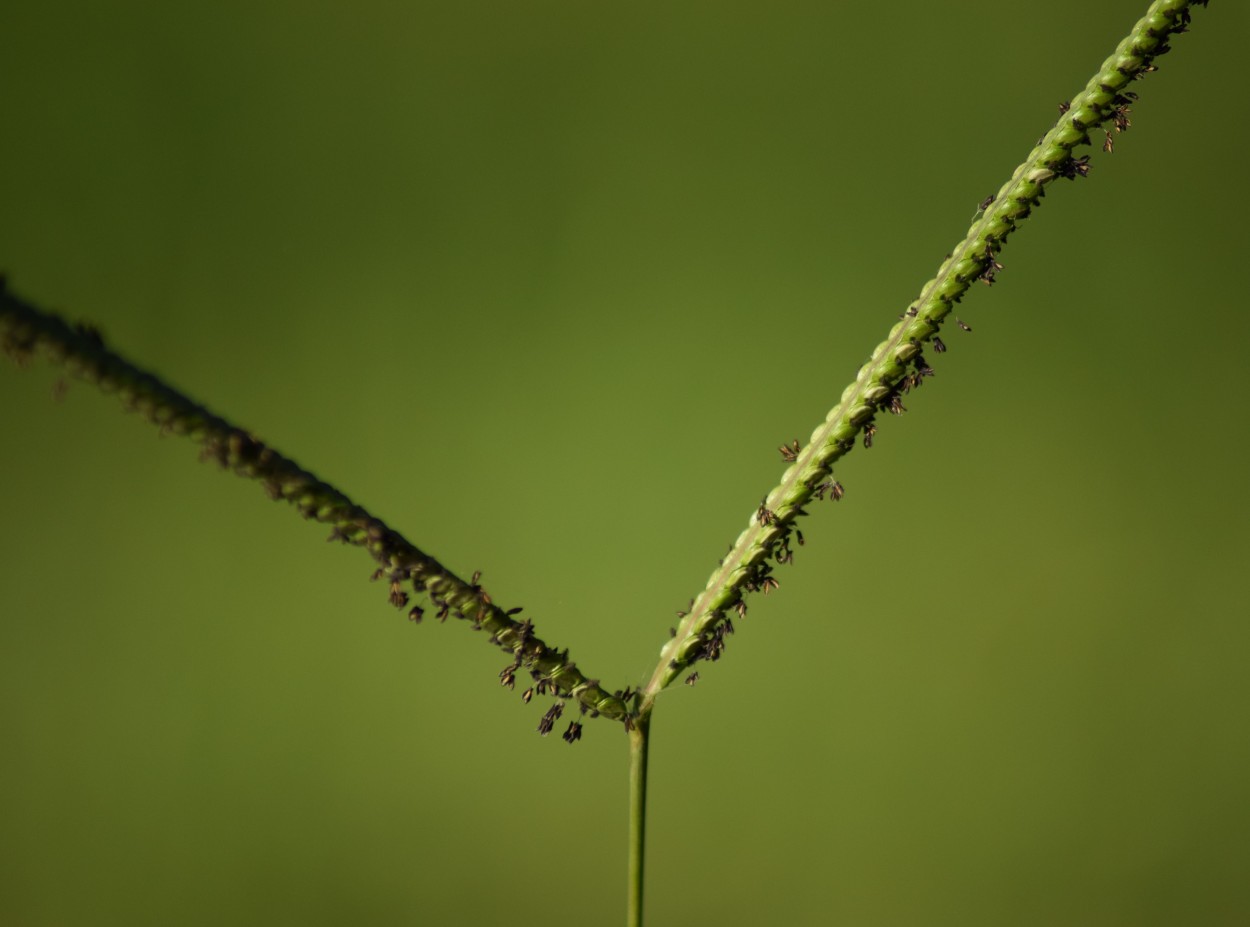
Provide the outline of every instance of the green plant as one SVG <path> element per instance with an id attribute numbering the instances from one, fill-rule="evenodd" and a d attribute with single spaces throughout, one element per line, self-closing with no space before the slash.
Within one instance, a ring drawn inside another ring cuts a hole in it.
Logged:
<path id="1" fill-rule="evenodd" d="M 381 561 L 393 585 L 387 592 L 394 605 L 410 609 L 404 584 L 415 577 L 422 593 L 433 593 L 433 611 L 452 610 L 520 658 L 500 675 L 504 679 L 531 669 L 537 672 L 536 688 L 554 685 L 561 694 L 594 712 L 627 721 L 640 759 L 655 696 L 698 658 L 718 658 L 730 615 L 745 589 L 767 591 L 775 577 L 765 567 L 764 556 L 787 561 L 799 536 L 792 531 L 793 519 L 812 494 L 839 496 L 827 467 L 869 426 L 878 411 L 898 411 L 903 387 L 917 386 L 929 368 L 921 358 L 920 343 L 928 340 L 964 290 L 977 279 L 994 280 L 996 253 L 1011 226 L 1034 205 L 1043 183 L 1060 173 L 1071 177 L 1084 173 L 1084 162 L 1072 160 L 1067 151 L 1085 136 L 1085 128 L 1072 126 L 1073 119 L 1085 112 L 1079 99 L 1075 108 L 994 199 L 983 204 L 973 229 L 911 308 L 915 313 L 901 321 L 845 395 L 843 401 L 806 447 L 783 446 L 782 455 L 796 457 L 782 485 L 761 502 L 747 531 L 714 576 L 709 592 L 699 597 L 683 617 L 649 681 L 636 699 L 606 691 L 570 666 L 567 655 L 542 645 L 524 622 L 508 614 L 483 594 L 477 579 L 458 579 L 327 487 L 273 455 L 241 431 L 211 421 L 204 414 L 182 403 L 153 381 L 151 398 L 138 390 L 135 405 L 169 430 L 199 434 L 211 458 L 263 480 L 272 495 L 297 504 L 308 514 L 334 525 L 333 539 L 363 544 Z M 20 300 L 7 295 L 8 347 L 23 356 L 45 339 L 71 354 L 96 379 L 103 352 L 90 332 L 75 332 L 48 319 L 28 313 Z M 1128 104 L 1117 84 L 1107 91 L 1092 122 L 1126 119 L 1118 109 Z M 1155 4 L 1169 25 L 1189 4 Z M 1149 56 L 1136 55 L 1122 63 L 1124 79 Z M 581 726 L 574 720 L 566 730 L 566 739 L 575 740 Z M 1120 79 L 1108 71 L 1102 81 L 1116 83 Z"/>

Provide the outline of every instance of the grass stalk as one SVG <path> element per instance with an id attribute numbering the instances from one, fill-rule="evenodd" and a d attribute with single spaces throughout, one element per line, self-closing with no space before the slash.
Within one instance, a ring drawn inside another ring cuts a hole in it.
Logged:
<path id="1" fill-rule="evenodd" d="M 636 720 L 629 732 L 630 767 L 629 774 L 629 799 L 627 927 L 643 927 L 645 845 L 650 716 Z"/>

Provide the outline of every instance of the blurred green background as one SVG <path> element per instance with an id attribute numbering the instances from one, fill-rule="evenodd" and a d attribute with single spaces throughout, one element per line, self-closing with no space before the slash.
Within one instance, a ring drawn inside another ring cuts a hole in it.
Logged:
<path id="1" fill-rule="evenodd" d="M 996 188 L 1145 8 L 1143 0 L 1035 4 L 603 3 L 87 3 L 10 4 L 0 15 L 0 265 L 20 295 L 99 325 L 114 346 L 329 479 L 508 606 L 523 604 L 544 636 L 613 689 L 644 679 L 673 621 L 782 470 L 776 445 L 807 435 Z M 1215 2 L 1150 79 L 1114 156 L 1095 154 L 1091 180 L 1059 185 L 1004 253 L 999 286 L 970 294 L 933 381 L 838 469 L 847 499 L 815 510 L 778 594 L 755 600 L 725 659 L 661 700 L 655 719 L 648 907 L 652 924 L 1099 925 L 1245 924 L 1250 918 L 1250 757 L 1247 612 L 1245 296 L 1246 7 Z M 496 685 L 504 658 L 461 624 L 411 626 L 387 606 L 363 553 L 324 543 L 324 533 L 81 384 L 54 402 L 55 369 L 0 366 L 0 821 L 0 924 L 611 924 L 623 919 L 627 746 L 618 726 L 593 722 L 576 748 L 533 734 L 541 710 Z"/>

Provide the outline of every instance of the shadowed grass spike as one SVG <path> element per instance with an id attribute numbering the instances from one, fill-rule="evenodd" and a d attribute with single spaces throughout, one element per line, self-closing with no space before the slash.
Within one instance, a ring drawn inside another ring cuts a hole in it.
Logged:
<path id="1" fill-rule="evenodd" d="M 566 653 L 551 647 L 533 634 L 530 622 L 519 622 L 493 602 L 477 583 L 480 573 L 467 583 L 337 489 L 319 479 L 244 430 L 211 413 L 152 374 L 142 370 L 107 348 L 97 329 L 71 324 L 20 299 L 6 288 L 0 291 L 0 350 L 21 364 L 38 354 L 64 366 L 75 377 L 93 383 L 104 392 L 117 394 L 127 407 L 140 413 L 164 432 L 185 436 L 202 445 L 202 456 L 243 477 L 259 482 L 270 498 L 290 503 L 306 518 L 332 526 L 330 539 L 365 548 L 380 565 L 373 577 L 388 577 L 388 603 L 401 610 L 409 604 L 409 594 L 400 587 L 407 582 L 416 594 L 428 596 L 443 620 L 453 615 L 488 633 L 492 642 L 512 655 L 531 673 L 547 681 L 551 694 L 576 699 L 587 711 L 628 724 L 631 706 L 580 673 Z M 410 620 L 419 621 L 423 613 L 419 607 L 407 612 Z"/>

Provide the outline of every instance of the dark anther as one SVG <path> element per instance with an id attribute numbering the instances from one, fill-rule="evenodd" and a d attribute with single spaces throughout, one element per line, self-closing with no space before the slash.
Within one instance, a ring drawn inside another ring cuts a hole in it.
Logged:
<path id="1" fill-rule="evenodd" d="M 520 664 L 515 662 L 507 666 L 499 673 L 500 682 L 502 686 L 509 689 L 513 689 L 515 685 L 515 674 Z"/>
<path id="2" fill-rule="evenodd" d="M 793 562 L 793 554 L 788 544 L 788 538 L 783 538 L 773 547 L 773 556 L 777 563 L 782 564 L 787 564 Z"/>
<path id="3" fill-rule="evenodd" d="M 767 562 L 758 562 L 753 568 L 753 574 L 757 583 L 761 581 L 772 573 L 772 568 Z"/>
<path id="4" fill-rule="evenodd" d="M 771 589 L 775 589 L 779 587 L 779 581 L 772 577 L 766 577 L 761 584 L 761 588 L 764 594 L 767 595 Z"/>
<path id="5" fill-rule="evenodd" d="M 1114 142 L 1113 137 L 1110 131 L 1104 130 L 1105 136 L 1104 142 L 1102 148 L 1103 152 L 1110 154 L 1114 152 Z"/>
<path id="6" fill-rule="evenodd" d="M 424 610 L 419 606 L 414 606 L 409 612 L 407 618 L 414 623 L 420 623 L 424 614 Z"/>
<path id="7" fill-rule="evenodd" d="M 995 200 L 995 195 L 990 193 L 979 205 L 979 210 L 982 211 L 986 210 Z"/>
<path id="8" fill-rule="evenodd" d="M 541 736 L 546 736 L 554 727 L 554 723 L 561 717 L 564 707 L 564 702 L 556 702 L 547 711 L 543 716 L 537 729 Z"/>
<path id="9" fill-rule="evenodd" d="M 863 443 L 865 448 L 871 448 L 873 444 L 873 439 L 876 433 L 877 429 L 875 425 L 871 423 L 867 423 L 864 427 Z"/>
<path id="10" fill-rule="evenodd" d="M 531 701 L 535 692 L 534 687 L 530 687 L 523 692 L 521 697 L 523 702 L 527 704 Z"/>
<path id="11" fill-rule="evenodd" d="M 1061 115 L 1066 114 L 1070 110 L 1071 106 L 1070 101 L 1063 101 L 1058 105 L 1059 112 Z"/>
<path id="12" fill-rule="evenodd" d="M 993 244 L 987 242 L 984 252 L 984 258 L 986 262 L 986 266 L 981 275 L 980 279 L 988 285 L 992 285 L 995 281 L 996 273 L 1003 269 L 1003 265 L 996 260 Z"/>
<path id="13" fill-rule="evenodd" d="M 958 327 L 962 330 L 966 332 L 971 332 L 972 328 L 966 323 L 957 317 L 956 316 L 955 320 Z"/>
<path id="14" fill-rule="evenodd" d="M 450 605 L 444 601 L 440 606 L 436 616 L 440 622 L 445 622 L 450 612 Z"/>
<path id="15" fill-rule="evenodd" d="M 757 511 L 756 516 L 759 523 L 763 525 L 773 525 L 777 523 L 777 515 L 765 506 L 766 499 L 762 502 Z"/>
<path id="16" fill-rule="evenodd" d="M 943 341 L 938 336 L 933 336 L 932 341 L 934 348 L 937 353 L 943 353 L 946 351 L 946 347 Z"/>
<path id="17" fill-rule="evenodd" d="M 805 542 L 804 537 L 801 531 L 796 528 L 795 531 L 796 540 L 800 546 L 804 546 Z"/>
<path id="18" fill-rule="evenodd" d="M 844 495 L 844 489 L 841 483 L 836 480 L 829 480 L 817 486 L 816 493 L 817 498 L 824 499 L 826 491 L 831 500 L 836 501 L 840 501 Z"/>
<path id="19" fill-rule="evenodd" d="M 725 651 L 725 642 L 726 630 L 723 624 L 710 631 L 705 631 L 702 636 L 703 644 L 695 656 L 695 660 L 718 661 Z"/>
<path id="20" fill-rule="evenodd" d="M 394 607 L 399 608 L 406 606 L 409 600 L 409 595 L 401 590 L 399 581 L 393 579 L 390 584 L 389 601 Z"/>
<path id="21" fill-rule="evenodd" d="M 699 674 L 697 671 L 692 673 L 684 679 L 684 684 L 688 686 L 693 686 L 699 681 Z"/>
<path id="22" fill-rule="evenodd" d="M 1079 158 L 1069 158 L 1057 167 L 1057 173 L 1068 179 L 1074 179 L 1078 176 L 1087 177 L 1090 171 L 1089 155 L 1084 155 Z"/>
<path id="23" fill-rule="evenodd" d="M 506 615 L 513 616 L 522 612 L 525 607 L 521 606 L 510 609 L 506 611 Z"/>
<path id="24" fill-rule="evenodd" d="M 569 726 L 562 736 L 565 741 L 570 744 L 574 743 L 581 739 L 582 733 L 582 723 L 574 721 Z"/>
<path id="25" fill-rule="evenodd" d="M 385 574 L 385 570 L 380 567 L 372 573 L 370 577 L 370 581 L 373 582 L 379 579 Z"/>
<path id="26" fill-rule="evenodd" d="M 783 459 L 788 462 L 792 462 L 796 460 L 800 449 L 800 444 L 798 439 L 794 439 L 790 445 L 784 445 L 779 446 L 779 450 Z"/>
<path id="27" fill-rule="evenodd" d="M 734 609 L 740 619 L 744 619 L 748 610 L 745 601 L 739 599 L 734 605 Z"/>

